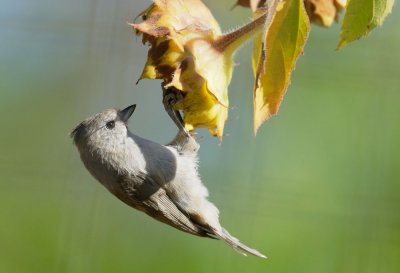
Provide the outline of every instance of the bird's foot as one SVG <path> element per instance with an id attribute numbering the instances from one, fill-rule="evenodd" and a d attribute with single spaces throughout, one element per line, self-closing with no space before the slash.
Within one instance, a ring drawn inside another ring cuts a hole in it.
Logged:
<path id="1" fill-rule="evenodd" d="M 189 136 L 189 133 L 184 126 L 184 124 L 183 119 L 179 110 L 176 110 L 175 107 L 176 104 L 183 99 L 182 95 L 179 91 L 170 89 L 165 89 L 163 85 L 162 84 L 163 96 L 163 102 L 165 110 L 176 125 L 180 131 L 182 131 L 188 134 Z"/>
<path id="2" fill-rule="evenodd" d="M 167 145 L 173 146 L 180 152 L 189 152 L 194 153 L 198 151 L 200 145 L 196 141 L 191 132 L 186 129 L 184 125 L 183 119 L 180 112 L 174 108 L 176 104 L 183 99 L 182 93 L 177 90 L 166 89 L 162 84 L 163 96 L 163 101 L 164 107 L 166 111 L 178 128 L 179 129 L 178 133 L 172 142 Z"/>

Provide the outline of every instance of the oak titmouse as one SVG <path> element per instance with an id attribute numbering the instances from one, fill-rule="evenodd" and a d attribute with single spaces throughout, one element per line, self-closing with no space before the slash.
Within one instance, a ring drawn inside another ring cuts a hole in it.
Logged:
<path id="1" fill-rule="evenodd" d="M 207 199 L 208 191 L 199 178 L 197 153 L 199 146 L 193 137 L 181 127 L 177 135 L 172 142 L 164 146 L 133 134 L 127 129 L 127 122 L 137 106 L 133 105 L 121 110 L 109 109 L 88 118 L 81 123 L 72 131 L 71 136 L 79 151 L 82 161 L 91 174 L 113 194 L 127 205 L 139 210 L 160 221 L 185 232 L 199 236 L 221 239 L 242 254 L 250 254 L 265 258 L 263 254 L 242 244 L 239 240 L 230 235 L 219 223 L 219 210 Z"/>

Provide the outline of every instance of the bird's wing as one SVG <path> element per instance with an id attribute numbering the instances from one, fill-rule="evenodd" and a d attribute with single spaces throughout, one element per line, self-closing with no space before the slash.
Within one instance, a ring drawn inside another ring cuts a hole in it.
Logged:
<path id="1" fill-rule="evenodd" d="M 256 250 L 249 247 L 239 242 L 239 240 L 229 234 L 225 229 L 219 230 L 205 224 L 196 223 L 196 215 L 188 215 L 178 208 L 178 207 L 168 196 L 164 189 L 159 186 L 153 179 L 145 174 L 140 174 L 133 177 L 127 177 L 119 180 L 119 184 L 123 193 L 115 193 L 122 201 L 131 206 L 144 212 L 150 216 L 160 221 L 180 230 L 194 235 L 216 239 L 221 239 L 236 250 L 244 255 L 249 254 L 265 258 L 265 256 Z"/>
<path id="2" fill-rule="evenodd" d="M 191 221 L 188 216 L 177 207 L 173 201 L 169 198 L 164 189 L 159 186 L 153 179 L 144 173 L 136 174 L 134 178 L 130 177 L 126 177 L 119 180 L 119 184 L 125 196 L 118 196 L 122 201 L 131 206 L 146 213 L 150 216 L 160 221 L 178 229 L 198 236 L 209 237 L 209 236 L 205 230 Z"/>

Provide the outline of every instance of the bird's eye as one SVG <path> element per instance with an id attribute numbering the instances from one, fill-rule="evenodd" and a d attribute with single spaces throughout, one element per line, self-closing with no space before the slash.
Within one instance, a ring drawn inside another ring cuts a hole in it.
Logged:
<path id="1" fill-rule="evenodd" d="M 112 121 L 107 122 L 106 124 L 106 128 L 109 129 L 113 129 L 115 126 L 115 121 L 112 120 Z"/>

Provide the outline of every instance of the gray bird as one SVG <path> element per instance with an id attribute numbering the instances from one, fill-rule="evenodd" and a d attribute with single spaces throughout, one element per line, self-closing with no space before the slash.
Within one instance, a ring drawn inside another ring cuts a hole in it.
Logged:
<path id="1" fill-rule="evenodd" d="M 200 146 L 191 135 L 183 127 L 180 115 L 171 106 L 174 100 L 165 95 L 164 100 L 167 111 L 180 129 L 172 142 L 166 145 L 162 145 L 140 137 L 130 132 L 127 127 L 127 122 L 135 110 L 136 104 L 121 110 L 109 109 L 88 118 L 79 124 L 71 133 L 74 142 L 79 151 L 81 159 L 90 173 L 115 196 L 128 205 L 162 222 L 180 230 L 194 235 L 222 240 L 242 254 L 251 254 L 259 257 L 266 258 L 263 254 L 242 244 L 239 240 L 229 234 L 219 223 L 219 212 L 215 205 L 208 200 L 208 190 L 202 183 L 198 173 L 198 161 L 197 152 Z"/>

